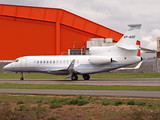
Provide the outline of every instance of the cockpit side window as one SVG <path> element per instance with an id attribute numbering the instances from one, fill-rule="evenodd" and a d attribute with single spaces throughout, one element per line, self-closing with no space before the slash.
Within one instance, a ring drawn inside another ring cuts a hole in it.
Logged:
<path id="1" fill-rule="evenodd" d="M 18 62 L 19 60 L 20 59 L 16 59 L 15 62 Z"/>

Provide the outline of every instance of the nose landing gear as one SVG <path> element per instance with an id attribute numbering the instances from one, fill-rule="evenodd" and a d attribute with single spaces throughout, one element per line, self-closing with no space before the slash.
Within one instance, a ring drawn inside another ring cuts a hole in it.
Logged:
<path id="1" fill-rule="evenodd" d="M 20 80 L 24 80 L 23 76 L 22 78 L 21 76 Z"/>
<path id="2" fill-rule="evenodd" d="M 24 76 L 25 76 L 23 72 L 21 72 L 21 76 L 20 80 L 24 80 Z"/>

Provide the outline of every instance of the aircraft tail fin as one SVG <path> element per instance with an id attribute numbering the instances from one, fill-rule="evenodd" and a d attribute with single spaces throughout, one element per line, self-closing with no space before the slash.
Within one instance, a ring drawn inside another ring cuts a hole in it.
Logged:
<path id="1" fill-rule="evenodd" d="M 138 39 L 139 32 L 141 27 L 141 24 L 131 24 L 133 25 L 128 25 L 130 28 L 118 42 L 117 44 L 118 46 L 119 47 L 127 49 L 128 47 L 128 49 L 131 48 L 133 48 L 129 50 L 133 50 L 137 48 L 136 43 Z"/>

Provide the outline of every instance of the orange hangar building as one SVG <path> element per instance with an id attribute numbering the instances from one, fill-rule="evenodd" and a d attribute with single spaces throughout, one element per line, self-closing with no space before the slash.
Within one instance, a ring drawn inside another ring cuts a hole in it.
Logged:
<path id="1" fill-rule="evenodd" d="M 62 9 L 47 8 L 35 7 L 20 6 L 12 5 L 6 5 L 0 4 L 0 60 L 13 60 L 18 57 L 32 55 L 59 55 L 67 53 L 70 48 L 79 49 L 83 51 L 86 47 L 86 42 L 91 38 L 112 38 L 113 43 L 115 43 L 124 35 L 120 33 L 98 24 L 81 17 L 69 12 Z"/>

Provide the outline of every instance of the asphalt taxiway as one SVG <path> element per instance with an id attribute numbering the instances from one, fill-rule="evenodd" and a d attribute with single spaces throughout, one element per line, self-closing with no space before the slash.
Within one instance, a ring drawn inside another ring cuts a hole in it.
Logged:
<path id="1" fill-rule="evenodd" d="M 158 91 L 126 91 L 110 90 L 63 90 L 47 89 L 0 89 L 0 92 L 3 93 L 17 93 L 34 94 L 46 94 L 63 95 L 87 95 L 104 96 L 118 96 L 135 97 L 160 97 L 160 92 Z"/>
<path id="2" fill-rule="evenodd" d="M 96 79 L 86 80 L 80 79 L 76 81 L 67 80 L 61 79 L 26 79 L 22 81 L 21 81 L 18 79 L 0 79 L 0 83 L 10 83 L 29 84 L 76 84 L 95 85 L 123 85 L 142 86 L 160 86 L 160 79 L 158 78 L 132 78 L 128 79 Z M 114 90 L 65 90 L 47 89 L 0 89 L 0 93 L 18 93 L 37 94 L 46 94 L 65 95 L 86 95 L 105 96 L 119 96 L 136 97 L 160 97 L 160 91 L 126 91 L 118 90 L 120 91 Z"/>
<path id="3" fill-rule="evenodd" d="M 21 81 L 18 79 L 0 79 L 0 83 L 11 83 L 28 84 L 77 84 L 94 85 L 124 85 L 141 86 L 160 86 L 160 78 L 131 78 L 127 79 L 129 78 L 124 79 L 120 78 L 122 79 L 94 79 L 86 80 L 80 79 L 76 81 L 74 81 L 67 79 L 68 80 L 62 79 L 26 79 L 22 81 Z"/>

